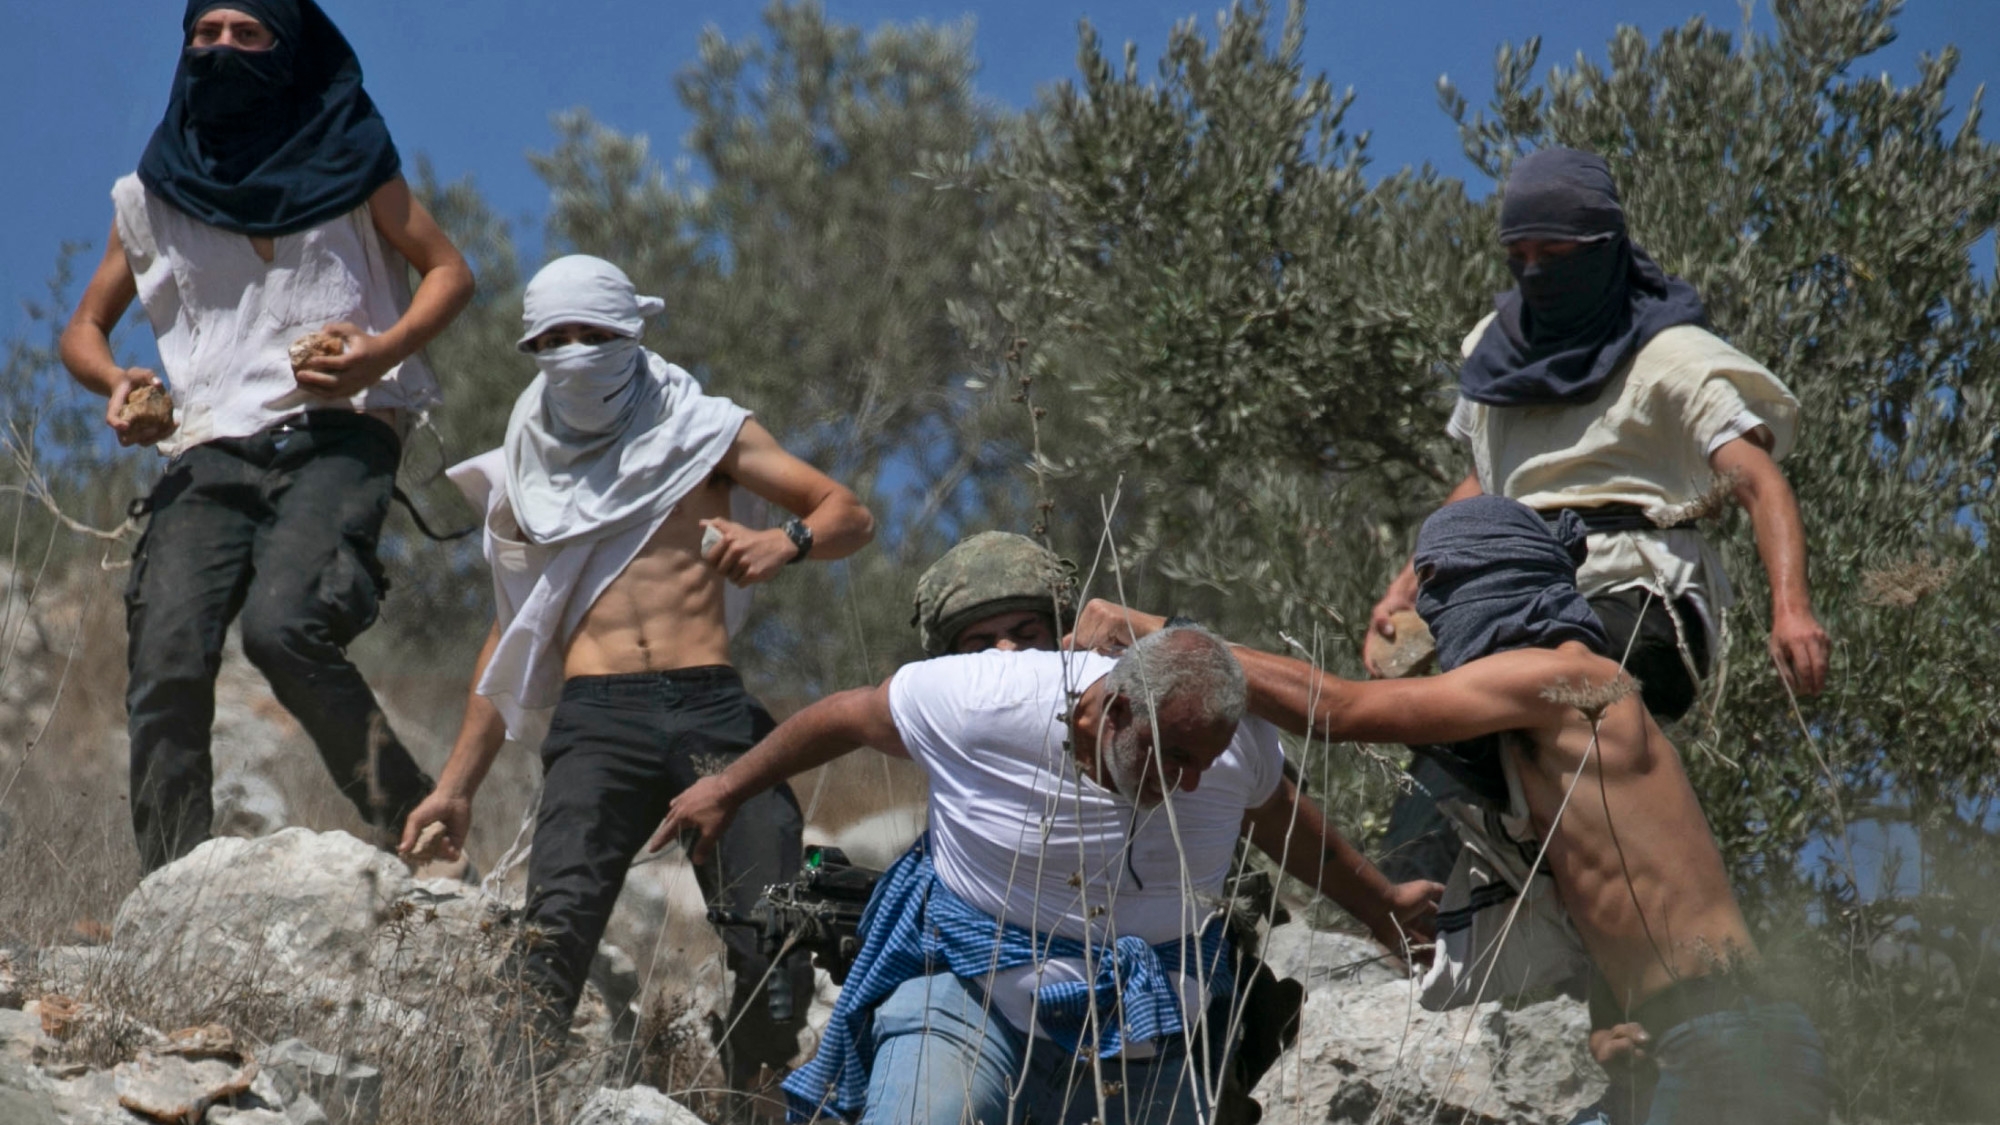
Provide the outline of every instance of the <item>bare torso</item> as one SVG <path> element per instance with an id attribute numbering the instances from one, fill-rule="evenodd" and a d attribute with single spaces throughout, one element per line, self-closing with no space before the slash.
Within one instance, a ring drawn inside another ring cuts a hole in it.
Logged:
<path id="1" fill-rule="evenodd" d="M 565 677 L 668 670 L 730 663 L 723 602 L 724 578 L 700 556 L 703 519 L 729 517 L 732 482 L 719 471 L 685 497 L 637 556 L 594 602 L 571 639 L 565 655 Z"/>
<path id="2" fill-rule="evenodd" d="M 1594 961 L 1621 1003 L 1629 1008 L 1679 980 L 1705 975 L 1755 959 L 1757 950 L 1738 907 L 1718 849 L 1676 749 L 1654 725 L 1636 693 L 1606 709 L 1593 749 L 1591 723 L 1579 711 L 1557 732 L 1508 738 L 1509 752 L 1519 754 L 1523 786 L 1538 830 L 1548 842 L 1548 858 L 1562 899 Z M 1588 753 L 1590 762 L 1557 823 L 1554 815 Z"/>

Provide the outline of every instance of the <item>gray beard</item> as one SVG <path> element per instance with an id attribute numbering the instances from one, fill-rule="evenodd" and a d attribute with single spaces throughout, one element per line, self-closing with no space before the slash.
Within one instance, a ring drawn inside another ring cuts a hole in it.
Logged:
<path id="1" fill-rule="evenodd" d="M 1103 759 L 1104 770 L 1113 790 L 1139 808 L 1156 807 L 1160 802 L 1156 800 L 1141 799 L 1140 788 L 1146 762 L 1147 753 L 1138 735 L 1137 728 L 1133 726 L 1114 731 Z"/>

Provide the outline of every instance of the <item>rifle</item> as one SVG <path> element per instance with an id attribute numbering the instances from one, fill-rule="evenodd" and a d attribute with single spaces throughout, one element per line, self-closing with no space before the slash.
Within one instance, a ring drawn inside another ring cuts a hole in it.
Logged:
<path id="1" fill-rule="evenodd" d="M 816 964 L 829 973 L 835 984 L 844 984 L 847 972 L 860 949 L 859 924 L 869 898 L 883 872 L 854 865 L 838 847 L 810 845 L 805 848 L 803 865 L 792 881 L 768 886 L 748 918 L 720 906 L 710 906 L 707 917 L 713 925 L 748 926 L 757 929 L 760 952 L 772 959 L 789 947 L 810 952 Z M 791 1021 L 796 1007 L 788 973 L 772 972 L 767 986 L 767 1001 L 773 1021 Z"/>

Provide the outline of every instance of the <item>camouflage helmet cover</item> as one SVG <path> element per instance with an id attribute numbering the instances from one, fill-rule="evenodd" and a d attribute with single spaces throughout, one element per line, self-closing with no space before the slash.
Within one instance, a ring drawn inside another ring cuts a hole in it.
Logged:
<path id="1" fill-rule="evenodd" d="M 1074 613 L 1075 566 L 1029 538 L 1016 534 L 993 531 L 972 535 L 959 543 L 924 571 L 916 585 L 913 625 L 918 629 L 927 656 L 945 655 L 963 629 L 985 618 L 1024 610 L 1053 615 L 1058 632 L 1067 628 Z"/>

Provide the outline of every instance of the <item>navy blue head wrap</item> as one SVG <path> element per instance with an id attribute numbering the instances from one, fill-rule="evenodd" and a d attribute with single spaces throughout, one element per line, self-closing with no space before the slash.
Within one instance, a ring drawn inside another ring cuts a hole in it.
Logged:
<path id="1" fill-rule="evenodd" d="M 189 0 L 182 22 L 184 48 L 165 113 L 140 161 L 137 174 L 148 189 L 195 219 L 232 232 L 263 237 L 297 233 L 354 210 L 400 171 L 400 160 L 386 125 L 363 88 L 361 66 L 348 42 L 313 0 Z M 261 21 L 277 40 L 269 51 L 187 46 L 197 19 L 218 7 L 239 10 Z"/>
<path id="2" fill-rule="evenodd" d="M 1576 568 L 1586 555 L 1587 532 L 1576 512 L 1564 509 L 1552 527 L 1539 513 L 1511 499 L 1483 494 L 1445 506 L 1427 520 L 1420 531 L 1413 561 L 1421 584 L 1415 608 L 1433 633 L 1439 669 L 1446 672 L 1490 654 L 1530 647 L 1554 647 L 1570 640 L 1581 641 L 1602 655 L 1609 652 L 1610 642 L 1593 609 L 1576 589 Z M 1487 735 L 1460 743 L 1415 747 L 1487 801 L 1504 806 L 1508 800 L 1497 735 Z"/>
<path id="3" fill-rule="evenodd" d="M 1565 148 L 1549 148 L 1527 155 L 1513 167 L 1504 191 L 1500 217 L 1500 241 L 1505 244 L 1528 238 L 1578 242 L 1583 245 L 1564 257 L 1544 257 L 1531 267 L 1509 261 L 1518 286 L 1496 297 L 1496 316 L 1460 370 L 1460 392 L 1472 401 L 1499 406 L 1592 403 L 1621 364 L 1663 330 L 1677 325 L 1706 323 L 1703 304 L 1691 284 L 1667 274 L 1629 238 L 1621 205 L 1606 162 L 1596 155 Z"/>
<path id="4" fill-rule="evenodd" d="M 1574 511 L 1564 510 L 1552 527 L 1538 512 L 1510 498 L 1482 495 L 1445 506 L 1425 521 L 1419 535 L 1413 562 L 1420 582 L 1416 608 L 1434 635 L 1439 669 L 1445 672 L 1487 655 L 1525 647 L 1553 647 L 1570 640 L 1583 641 L 1600 654 L 1609 653 L 1609 640 L 1596 615 L 1576 587 L 1576 569 L 1587 553 L 1587 532 Z"/>

